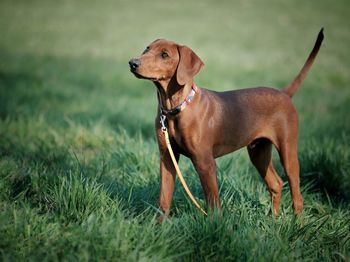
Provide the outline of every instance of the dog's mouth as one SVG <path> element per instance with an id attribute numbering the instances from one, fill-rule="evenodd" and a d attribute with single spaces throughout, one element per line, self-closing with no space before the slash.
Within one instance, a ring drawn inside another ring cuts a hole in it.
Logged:
<path id="1" fill-rule="evenodd" d="M 130 72 L 134 74 L 137 78 L 143 78 L 143 76 L 137 72 L 137 69 L 131 67 L 130 70 Z"/>
<path id="2" fill-rule="evenodd" d="M 144 76 L 142 74 L 138 73 L 137 67 L 136 69 L 134 68 L 130 68 L 130 72 L 134 74 L 134 76 L 140 79 L 144 79 L 153 81 L 157 81 L 157 78 Z"/>

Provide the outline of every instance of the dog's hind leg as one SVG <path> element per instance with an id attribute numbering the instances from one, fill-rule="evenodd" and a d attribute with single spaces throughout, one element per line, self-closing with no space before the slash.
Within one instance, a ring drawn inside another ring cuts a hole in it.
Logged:
<path id="1" fill-rule="evenodd" d="M 272 211 L 275 216 L 277 216 L 279 212 L 280 203 L 282 194 L 282 189 L 283 183 L 281 179 L 278 175 L 273 166 L 271 152 L 272 154 L 272 145 L 271 141 L 265 138 L 261 138 L 254 141 L 249 145 L 247 147 L 250 159 L 253 164 L 261 176 L 263 178 L 270 193 L 272 201 Z"/>
<path id="2" fill-rule="evenodd" d="M 297 215 L 301 213 L 303 209 L 303 199 L 300 190 L 299 164 L 297 153 L 297 141 L 286 143 L 282 143 L 280 153 L 281 162 L 284 168 L 286 175 L 287 175 L 290 188 L 293 202 L 294 213 Z"/>

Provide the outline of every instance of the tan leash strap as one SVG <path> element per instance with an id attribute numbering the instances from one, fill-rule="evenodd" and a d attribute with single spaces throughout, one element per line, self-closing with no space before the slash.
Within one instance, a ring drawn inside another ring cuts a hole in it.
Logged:
<path id="1" fill-rule="evenodd" d="M 162 130 L 165 136 L 165 139 L 168 150 L 175 168 L 181 183 L 185 190 L 187 194 L 196 207 L 204 214 L 207 215 L 207 214 L 200 206 L 192 194 L 187 185 L 181 172 L 175 157 L 171 146 L 169 137 L 167 129 L 164 125 L 162 129 Z M 162 126 L 164 122 L 164 118 L 163 121 Z"/>

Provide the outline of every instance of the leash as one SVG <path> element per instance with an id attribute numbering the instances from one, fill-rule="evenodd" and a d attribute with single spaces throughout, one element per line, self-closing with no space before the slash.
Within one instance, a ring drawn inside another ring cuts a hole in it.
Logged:
<path id="1" fill-rule="evenodd" d="M 207 215 L 207 213 L 203 210 L 194 197 L 191 192 L 187 185 L 179 167 L 173 152 L 171 145 L 167 128 L 165 125 L 166 116 L 161 111 L 160 116 L 160 122 L 162 126 L 161 129 L 164 135 L 167 147 L 168 150 L 171 157 L 172 161 L 177 173 L 181 183 L 187 194 L 196 207 L 205 215 Z"/>

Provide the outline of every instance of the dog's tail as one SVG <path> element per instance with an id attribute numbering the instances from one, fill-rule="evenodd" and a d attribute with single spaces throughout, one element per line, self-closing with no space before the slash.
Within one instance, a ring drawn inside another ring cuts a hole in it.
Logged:
<path id="1" fill-rule="evenodd" d="M 293 81 L 284 89 L 283 88 L 283 92 L 287 93 L 291 98 L 293 95 L 298 89 L 301 84 L 305 78 L 312 65 L 321 45 L 324 38 L 323 32 L 323 28 L 322 28 L 319 33 L 314 47 L 311 52 L 308 58 L 303 67 L 299 73 Z"/>

